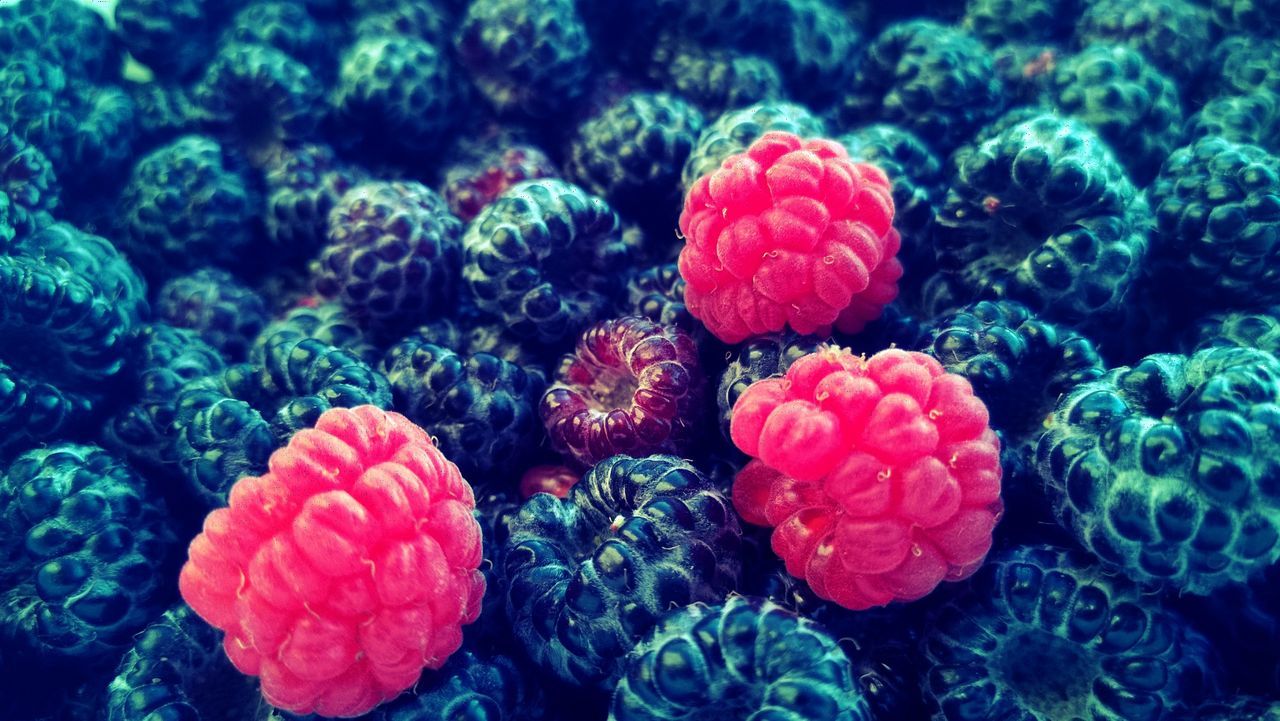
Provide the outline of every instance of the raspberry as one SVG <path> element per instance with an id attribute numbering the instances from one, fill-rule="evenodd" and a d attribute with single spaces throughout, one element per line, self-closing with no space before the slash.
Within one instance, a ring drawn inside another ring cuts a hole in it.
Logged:
<path id="1" fill-rule="evenodd" d="M 555 177 L 560 175 L 546 154 L 536 146 L 520 144 L 492 148 L 476 157 L 450 166 L 445 172 L 443 193 L 452 212 L 465 222 L 469 222 L 497 198 L 513 186 L 526 180 Z"/>
<path id="2" fill-rule="evenodd" d="M 1207 10 L 1194 0 L 1089 0 L 1085 5 L 1076 28 L 1076 39 L 1080 46 L 1119 44 L 1139 51 L 1165 73 L 1180 80 L 1185 96 L 1193 89 L 1195 82 L 1208 66 L 1215 33 Z"/>
<path id="3" fill-rule="evenodd" d="M 256 365 L 263 365 L 267 349 L 272 344 L 303 338 L 313 338 L 325 344 L 345 350 L 368 363 L 376 360 L 378 352 L 367 339 L 361 326 L 349 316 L 343 307 L 337 303 L 325 302 L 312 306 L 300 305 L 290 310 L 281 318 L 267 325 L 254 341 L 249 353 L 249 360 Z"/>
<path id="4" fill-rule="evenodd" d="M 1018 2 L 1011 0 L 972 0 L 966 3 L 966 9 L 962 24 L 965 29 L 991 46 L 1009 42 L 1031 42 L 1059 40 L 1069 37 L 1075 17 L 1074 0 L 1033 0 L 1026 2 Z"/>
<path id="5" fill-rule="evenodd" d="M 96 81 L 108 81 L 118 76 L 122 58 L 117 44 L 103 17 L 85 4 L 69 0 L 46 0 L 0 6 L 0 56 L 7 57 L 19 51 L 34 49 L 72 74 Z"/>
<path id="6" fill-rule="evenodd" d="M 1187 341 L 1193 351 L 1214 346 L 1235 346 L 1256 348 L 1280 356 L 1280 305 L 1267 308 L 1259 308 L 1252 312 L 1233 312 L 1212 314 L 1201 319 L 1189 330 Z"/>
<path id="7" fill-rule="evenodd" d="M 823 136 L 827 131 L 822 119 L 803 106 L 771 99 L 743 108 L 729 110 L 707 125 L 699 135 L 682 172 L 682 183 L 686 191 L 701 177 L 717 170 L 728 157 L 745 152 L 748 146 L 769 131 L 781 131 L 805 137 Z"/>
<path id="8" fill-rule="evenodd" d="M 686 332 L 635 316 L 601 322 L 588 329 L 578 341 L 575 353 L 565 355 L 555 375 L 555 380 L 542 398 L 539 410 L 554 448 L 576 463 L 587 467 L 615 454 L 684 453 L 691 447 L 698 425 L 705 382 L 694 342 Z"/>
<path id="9" fill-rule="evenodd" d="M 211 3 L 200 0 L 119 0 L 114 9 L 114 17 L 119 37 L 132 56 L 147 66 L 159 77 L 176 79 L 188 77 L 202 69 L 216 49 L 217 34 L 230 9 L 240 3 Z"/>
<path id="10" fill-rule="evenodd" d="M 221 37 L 223 46 L 235 43 L 268 46 L 282 51 L 299 61 L 322 80 L 329 81 L 336 68 L 334 34 L 313 17 L 302 0 L 264 0 L 245 5 L 232 19 Z"/>
<path id="11" fill-rule="evenodd" d="M 716 394 L 721 432 L 726 439 L 730 438 L 730 426 L 734 406 L 743 393 L 753 384 L 764 379 L 785 374 L 791 364 L 797 360 L 818 350 L 824 341 L 816 336 L 803 336 L 790 331 L 785 331 L 779 334 L 771 334 L 751 339 L 737 348 L 720 378 Z"/>
<path id="12" fill-rule="evenodd" d="M 1280 559 L 1280 490 L 1276 457 L 1280 430 L 1280 362 L 1271 354 L 1251 348 L 1212 347 L 1189 356 L 1162 354 L 1149 356 L 1133 366 L 1117 368 L 1098 380 L 1079 385 L 1061 399 L 1037 448 L 1038 465 L 1060 520 L 1087 549 L 1136 580 L 1198 594 L 1243 581 Z"/>
<path id="13" fill-rule="evenodd" d="M 681 721 L 702 717 L 775 719 L 782 721 L 825 719 L 832 721 L 872 721 L 867 700 L 853 680 L 851 663 L 834 638 L 821 626 L 769 602 L 745 597 L 733 597 L 716 606 L 691 606 L 668 615 L 654 631 L 627 656 L 626 669 L 614 695 L 610 717 L 616 721 Z"/>
<path id="14" fill-rule="evenodd" d="M 1210 100 L 1194 115 L 1189 118 L 1183 130 L 1183 134 L 1189 143 L 1204 137 L 1217 136 L 1234 143 L 1256 145 L 1273 152 L 1280 151 L 1280 97 L 1275 92 L 1259 89 L 1242 95 L 1224 95 Z"/>
<path id="15" fill-rule="evenodd" d="M 901 267 L 896 258 L 900 237 L 892 227 L 894 208 L 887 177 L 875 166 L 853 163 L 842 146 L 830 140 L 806 140 L 788 133 L 771 132 L 754 142 L 745 153 L 729 157 L 720 169 L 697 180 L 689 191 L 679 223 L 686 242 L 678 263 L 687 285 L 685 297 L 689 311 L 723 342 L 736 343 L 755 335 L 778 331 L 788 325 L 801 334 L 825 333 L 833 324 L 848 332 L 857 332 L 896 296 Z"/>
<path id="16" fill-rule="evenodd" d="M 684 301 L 686 283 L 680 275 L 677 263 L 667 263 L 638 270 L 628 281 L 626 309 L 633 314 L 644 317 L 661 324 L 678 327 L 696 336 L 702 328 L 689 313 Z"/>
<path id="17" fill-rule="evenodd" d="M 1280 702 L 1254 697 L 1239 696 L 1233 699 L 1211 702 L 1197 707 L 1193 715 L 1187 718 L 1191 721 L 1271 721 L 1280 716 Z"/>
<path id="18" fill-rule="evenodd" d="M 193 90 L 193 98 L 206 125 L 220 136 L 225 136 L 246 149 L 259 152 L 281 142 L 305 139 L 312 134 L 319 122 L 324 109 L 324 87 L 303 62 L 274 47 L 266 45 L 232 42 L 222 46 Z"/>
<path id="19" fill-rule="evenodd" d="M 1001 514 L 999 444 L 988 424 L 988 412 L 963 376 L 946 373 L 938 362 L 925 354 L 891 349 L 866 359 L 829 346 L 792 363 L 785 376 L 766 379 L 747 388 L 735 405 L 730 431 L 736 447 L 755 459 L 738 474 L 733 489 L 735 506 L 746 522 L 774 527 L 772 544 L 792 575 L 805 579 L 818 595 L 855 610 L 924 597 L 944 580 L 961 580 L 976 571 L 990 547 L 992 531 Z"/>
<path id="20" fill-rule="evenodd" d="M 721 600 L 739 575 L 739 527 L 726 498 L 688 462 L 662 454 L 639 459 L 619 454 L 593 467 L 563 500 L 546 493 L 534 494 L 510 523 L 510 535 L 505 546 L 504 575 L 508 583 L 507 611 L 513 633 L 527 654 L 540 668 L 573 685 L 609 689 L 622 671 L 622 658 L 666 612 L 691 604 Z"/>
<path id="21" fill-rule="evenodd" d="M 324 243 L 329 214 L 345 193 L 366 179 L 364 171 L 341 162 L 330 147 L 320 144 L 305 144 L 295 147 L 283 148 L 267 161 L 265 171 L 265 222 L 268 239 L 276 246 L 275 250 L 286 259 L 311 259 Z"/>
<path id="22" fill-rule="evenodd" d="M 930 667 L 923 690 L 939 708 L 932 717 L 938 721 L 977 721 L 981 719 L 1085 719 L 1172 721 L 1215 689 L 1216 673 L 1209 644 L 1154 594 L 1091 563 L 1085 554 L 1043 546 L 1028 546 L 995 556 L 972 580 L 962 596 L 935 614 L 923 647 Z"/>
<path id="23" fill-rule="evenodd" d="M 766 58 L 703 45 L 669 34 L 660 39 L 654 48 L 647 72 L 648 78 L 668 92 L 675 93 L 700 107 L 712 117 L 728 110 L 783 97 L 782 80 L 778 67 Z"/>
<path id="24" fill-rule="evenodd" d="M 462 626 L 476 620 L 485 586 L 478 568 L 481 560 L 480 529 L 470 514 L 475 505 L 471 488 L 420 428 L 398 414 L 364 406 L 324 412 L 313 429 L 302 430 L 272 456 L 266 475 L 241 478 L 231 490 L 229 507 L 217 509 L 206 518 L 203 532 L 194 539 L 178 583 L 184 599 L 205 621 L 227 633 L 222 646 L 233 664 L 244 673 L 260 677 L 263 695 L 270 704 L 292 712 L 356 717 L 414 685 L 424 668 L 440 668 L 462 642 Z"/>
<path id="25" fill-rule="evenodd" d="M 45 222 L 44 216 L 56 209 L 59 203 L 60 189 L 51 164 L 41 149 L 27 142 L 6 124 L 0 121 L 0 193 L 7 195 L 12 207 L 10 216 L 18 237 L 28 235 Z M 0 240 L 0 252 L 4 252 L 4 242 Z"/>
<path id="26" fill-rule="evenodd" d="M 515 657 L 499 654 L 479 654 L 464 646 L 439 670 L 424 674 L 411 693 L 377 709 L 367 721 L 421 721 L 428 718 L 485 721 L 543 721 L 550 718 L 543 689 L 527 664 Z"/>

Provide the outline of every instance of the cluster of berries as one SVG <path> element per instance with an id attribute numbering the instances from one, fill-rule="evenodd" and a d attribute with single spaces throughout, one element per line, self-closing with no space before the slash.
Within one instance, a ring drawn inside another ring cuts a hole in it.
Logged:
<path id="1" fill-rule="evenodd" d="M 1280 714 L 1280 5 L 1276 0 L 964 0 L 888 3 L 871 0 L 113 0 L 0 0 L 0 719 L 7 721 L 314 721 L 327 717 L 381 721 L 687 721 L 704 717 L 782 721 L 1274 721 Z"/>

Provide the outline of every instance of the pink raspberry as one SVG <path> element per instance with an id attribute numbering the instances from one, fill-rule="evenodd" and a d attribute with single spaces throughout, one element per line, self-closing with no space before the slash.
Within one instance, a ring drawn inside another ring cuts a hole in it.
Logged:
<path id="1" fill-rule="evenodd" d="M 729 157 L 718 169 L 698 179 L 687 194 L 678 225 L 686 241 L 679 258 L 679 269 L 687 284 L 684 300 L 691 314 L 700 319 L 715 336 L 726 343 L 736 343 L 753 336 L 779 331 L 787 324 L 801 334 L 827 333 L 834 323 L 847 333 L 859 330 L 897 295 L 899 235 L 893 228 L 894 208 L 888 179 L 878 167 L 851 161 L 842 145 L 825 139 L 802 140 L 791 133 L 767 132 L 743 153 Z"/>
<path id="2" fill-rule="evenodd" d="M 922 598 L 944 580 L 956 581 L 975 573 L 991 546 L 993 530 L 1002 512 L 998 438 L 988 425 L 988 412 L 964 377 L 946 372 L 936 360 L 922 353 L 888 349 L 867 359 L 838 348 L 825 347 L 792 363 L 786 375 L 753 383 L 734 405 L 730 432 L 736 446 L 754 459 L 737 474 L 733 489 L 734 505 L 746 522 L 773 527 L 772 545 L 792 575 L 805 579 L 818 595 L 853 610 Z"/>
<path id="3" fill-rule="evenodd" d="M 314 428 L 302 430 L 271 456 L 266 475 L 239 479 L 230 492 L 230 505 L 208 514 L 201 534 L 192 541 L 179 584 L 183 598 L 202 618 L 226 633 L 223 646 L 231 662 L 244 673 L 260 677 L 263 696 L 274 706 L 299 714 L 348 717 L 360 715 L 414 685 L 424 668 L 438 669 L 462 642 L 462 626 L 477 619 L 486 584 L 480 572 L 482 532 L 474 518 L 472 489 L 421 428 L 398 414 L 362 405 L 353 409 L 335 408 L 322 414 Z"/>

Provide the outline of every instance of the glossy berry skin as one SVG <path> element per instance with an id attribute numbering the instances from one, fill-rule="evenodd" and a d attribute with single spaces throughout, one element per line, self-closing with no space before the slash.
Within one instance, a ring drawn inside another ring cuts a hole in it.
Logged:
<path id="1" fill-rule="evenodd" d="M 966 592 L 934 615 L 922 649 L 930 667 L 924 690 L 938 706 L 933 718 L 943 721 L 974 721 L 999 718 L 1032 721 L 1087 718 L 1102 721 L 1172 721 L 1215 690 L 1216 674 L 1209 643 L 1145 589 L 1094 564 L 1086 554 L 1044 546 L 1025 546 L 995 556 L 970 582 Z"/>
<path id="2" fill-rule="evenodd" d="M 946 26 L 930 20 L 920 19 L 887 25 L 866 47 L 848 94 L 838 105 L 839 117 L 847 124 L 876 121 L 897 124 L 931 142 L 937 152 L 949 153 L 1000 112 L 1004 105 L 1004 89 L 994 69 L 992 55 L 977 39 L 960 29 Z"/>
<path id="3" fill-rule="evenodd" d="M 364 171 L 342 162 L 328 145 L 308 143 L 285 148 L 270 156 L 264 171 L 265 222 L 266 236 L 280 256 L 289 261 L 308 260 L 324 245 L 330 212 L 347 192 L 365 180 Z"/>
<path id="4" fill-rule="evenodd" d="M 539 668 L 570 684 L 610 689 L 622 671 L 622 658 L 669 610 L 695 603 L 712 603 L 723 597 L 739 575 L 738 524 L 726 498 L 688 462 L 663 454 L 639 459 L 620 454 L 595 465 L 563 500 L 542 492 L 531 497 L 512 521 L 505 549 L 505 576 L 508 583 L 507 610 L 516 639 Z"/>
<path id="5" fill-rule="evenodd" d="M 1081 45 L 1123 45 L 1140 52 L 1170 77 L 1176 78 L 1184 91 L 1192 89 L 1209 64 L 1215 34 L 1207 9 L 1193 0 L 1091 0 L 1084 4 L 1076 28 L 1076 40 Z"/>
<path id="6" fill-rule="evenodd" d="M 338 300 L 353 316 L 369 325 L 372 331 L 386 333 L 421 322 L 454 302 L 455 282 L 461 262 L 460 237 L 463 225 L 448 210 L 441 196 L 420 183 L 375 181 L 359 185 L 343 196 L 329 215 L 328 242 L 312 265 L 313 286 L 320 295 Z"/>
<path id="7" fill-rule="evenodd" d="M 301 304 L 289 310 L 281 317 L 268 324 L 254 341 L 249 353 L 249 360 L 256 365 L 263 364 L 269 347 L 273 344 L 303 338 L 312 338 L 324 344 L 345 350 L 367 362 L 376 360 L 379 353 L 366 336 L 364 329 L 340 304 L 332 302 L 318 302 L 313 304 Z"/>
<path id="8" fill-rule="evenodd" d="M 211 625 L 226 632 L 222 647 L 238 670 L 260 678 L 266 701 L 289 712 L 351 717 L 361 715 L 413 685 L 424 668 L 438 669 L 462 642 L 462 626 L 476 620 L 486 585 L 478 569 L 481 559 L 480 530 L 471 514 L 475 502 L 470 487 L 422 430 L 398 414 L 366 406 L 328 411 L 272 456 L 268 473 L 239 480 L 230 493 L 230 506 L 213 511 L 192 544 L 178 583 L 185 601 Z"/>
<path id="9" fill-rule="evenodd" d="M 177 397 L 174 449 L 189 492 L 204 506 L 213 507 L 223 504 L 232 485 L 242 476 L 265 472 L 270 454 L 298 430 L 312 426 L 322 413 L 334 407 L 351 407 L 368 404 L 389 409 L 393 398 L 386 378 L 354 355 L 311 338 L 279 339 L 266 347 L 261 367 L 250 363 L 233 364 L 217 375 L 199 378 L 184 385 Z"/>
<path id="10" fill-rule="evenodd" d="M 268 322 L 266 304 L 258 294 L 238 281 L 228 272 L 218 269 L 203 269 L 193 273 L 172 279 L 159 289 L 156 300 L 156 313 L 158 319 L 179 327 L 196 330 L 205 341 L 216 348 L 232 361 L 240 361 L 245 358 L 250 344 Z"/>
<path id="11" fill-rule="evenodd" d="M 1256 145 L 1272 152 L 1280 152 L 1280 97 L 1273 91 L 1259 89 L 1242 95 L 1222 95 L 1209 100 L 1193 115 L 1188 119 L 1183 129 L 1183 136 L 1187 142 L 1193 142 L 1203 137 L 1216 136 L 1233 143 Z"/>
<path id="12" fill-rule="evenodd" d="M 822 119 L 803 105 L 772 99 L 741 108 L 728 110 L 707 124 L 699 135 L 682 171 L 682 183 L 686 193 L 698 179 L 717 170 L 728 157 L 745 152 L 749 146 L 765 134 L 772 131 L 792 133 L 801 137 L 826 137 L 826 125 Z"/>
<path id="13" fill-rule="evenodd" d="M 516 145 L 508 147 L 495 148 L 475 159 L 450 166 L 445 172 L 444 186 L 442 192 L 454 214 L 465 222 L 469 222 L 497 198 L 513 186 L 526 180 L 555 177 L 559 174 L 549 157 L 542 150 L 530 145 Z"/>
<path id="14" fill-rule="evenodd" d="M 833 721 L 871 721 L 873 717 L 865 697 L 854 683 L 850 661 L 832 636 L 824 628 L 773 603 L 756 598 L 733 596 L 720 605 L 687 607 L 669 615 L 627 657 L 625 671 L 613 697 L 609 721 L 691 721 L 713 715 L 728 718 L 766 718 L 776 721 L 808 721 L 815 718 Z"/>
<path id="15" fill-rule="evenodd" d="M 623 235 L 619 215 L 604 201 L 563 180 L 547 178 L 519 183 L 501 195 L 468 225 L 463 239 L 464 259 L 463 276 L 478 309 L 500 318 L 515 335 L 541 345 L 550 345 L 571 337 L 610 308 L 621 291 L 620 275 L 629 266 L 636 251 Z"/>
<path id="16" fill-rule="evenodd" d="M 590 466 L 616 454 L 686 453 L 695 439 L 706 382 L 699 363 L 697 346 L 685 331 L 633 316 L 595 324 L 580 337 L 575 352 L 563 358 L 538 408 L 554 448 L 578 466 Z"/>
<path id="17" fill-rule="evenodd" d="M 1274 483 L 1276 446 L 1280 441 L 1280 361 L 1267 352 L 1244 348 L 1216 347 L 1187 356 L 1164 354 L 1149 356 L 1133 366 L 1117 368 L 1099 380 L 1079 386 L 1061 400 L 1037 449 L 1038 466 L 1054 500 L 1060 520 L 1093 553 L 1138 581 L 1205 595 L 1224 585 L 1241 582 L 1280 558 L 1280 499 Z"/>
<path id="18" fill-rule="evenodd" d="M 516 657 L 498 654 L 477 653 L 464 646 L 440 669 L 425 673 L 412 692 L 378 708 L 368 716 L 368 721 L 419 721 L 426 718 L 436 718 L 448 721 L 542 721 L 548 718 L 547 702 L 540 684 L 526 664 Z"/>
<path id="19" fill-rule="evenodd" d="M 1280 250 L 1280 158 L 1256 146 L 1233 143 L 1217 137 L 1205 137 L 1169 156 L 1149 192 L 1159 230 L 1153 252 L 1166 283 L 1206 304 L 1232 307 L 1280 300 L 1280 274 L 1276 263 Z"/>
<path id="20" fill-rule="evenodd" d="M 569 491 L 581 478 L 580 474 L 567 466 L 557 465 L 538 465 L 529 468 L 522 474 L 519 485 L 520 498 L 527 499 L 538 493 L 547 493 L 562 499 L 567 498 Z"/>
<path id="21" fill-rule="evenodd" d="M 937 361 L 921 353 L 890 349 L 866 359 L 837 348 L 825 347 L 792 363 L 785 376 L 761 380 L 745 390 L 734 406 L 730 433 L 736 446 L 754 460 L 739 472 L 733 486 L 734 505 L 747 523 L 773 527 L 772 546 L 792 575 L 805 580 L 818 596 L 854 610 L 925 597 L 944 580 L 962 580 L 976 571 L 991 546 L 993 529 L 1001 514 L 999 444 L 988 424 L 987 410 L 963 377 L 945 372 Z"/>
<path id="22" fill-rule="evenodd" d="M 763 379 L 784 375 L 793 362 L 818 350 L 826 341 L 816 336 L 803 336 L 790 331 L 779 334 L 772 334 L 754 338 L 740 345 L 721 376 L 716 394 L 721 432 L 726 439 L 730 438 L 730 425 L 734 406 L 743 393 L 753 384 Z"/>
<path id="23" fill-rule="evenodd" d="M 1192 352 L 1214 346 L 1239 346 L 1259 349 L 1280 357 L 1280 307 L 1273 306 L 1252 312 L 1240 311 L 1213 314 L 1203 317 L 1191 330 L 1186 344 Z"/>
<path id="24" fill-rule="evenodd" d="M 176 542 L 164 503 L 151 492 L 140 475 L 99 447 L 57 442 L 19 455 L 0 476 L 0 535 L 8 539 L 0 556 L 0 638 L 27 663 L 42 669 L 64 667 L 82 672 L 111 664 L 150 618 L 162 610 L 170 597 L 172 545 Z"/>
<path id="25" fill-rule="evenodd" d="M 159 718 L 181 721 L 207 721 L 218 717 L 222 711 L 249 714 L 257 710 L 259 694 L 252 681 L 234 668 L 221 650 L 219 632 L 206 623 L 185 604 L 179 604 L 166 612 L 137 635 L 132 646 L 125 654 L 107 688 L 103 700 L 105 721 L 149 721 Z M 218 689 L 211 693 L 209 687 Z"/>
<path id="26" fill-rule="evenodd" d="M 893 227 L 894 207 L 887 178 L 877 167 L 851 162 L 844 147 L 829 140 L 803 140 L 792 134 L 771 131 L 756 141 L 743 154 L 730 157 L 717 171 L 700 178 L 689 190 L 679 224 L 686 243 L 680 254 L 679 267 L 686 284 L 685 300 L 689 310 L 721 341 L 732 344 L 788 326 L 802 334 L 824 333 L 834 324 L 847 332 L 857 332 L 896 296 L 902 269 L 896 258 L 900 239 Z"/>
<path id="27" fill-rule="evenodd" d="M 541 439 L 541 428 L 535 411 L 545 385 L 541 376 L 488 353 L 467 354 L 430 342 L 421 333 L 414 333 L 393 345 L 383 357 L 379 367 L 389 381 L 397 407 L 434 437 L 441 451 L 459 466 L 465 477 L 475 483 L 523 467 Z"/>

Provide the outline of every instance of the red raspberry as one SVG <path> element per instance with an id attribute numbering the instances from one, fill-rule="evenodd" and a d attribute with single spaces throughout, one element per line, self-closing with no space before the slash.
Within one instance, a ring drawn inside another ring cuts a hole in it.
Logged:
<path id="1" fill-rule="evenodd" d="M 879 315 L 880 309 L 897 295 L 899 235 L 893 228 L 894 208 L 888 179 L 878 167 L 851 162 L 845 149 L 834 141 L 819 139 L 803 140 L 790 133 L 767 132 L 743 153 L 729 157 L 720 168 L 698 179 L 689 191 L 678 223 L 686 242 L 679 259 L 679 269 L 687 284 L 685 301 L 689 311 L 723 342 L 736 343 L 753 336 L 779 331 L 788 324 L 800 334 L 826 334 L 834 323 L 851 333 Z"/>
<path id="2" fill-rule="evenodd" d="M 442 192 L 452 212 L 465 222 L 469 222 L 497 197 L 513 186 L 526 180 L 559 176 L 558 172 L 544 152 L 532 146 L 518 145 L 499 149 L 494 149 L 471 162 L 454 165 L 446 171 Z"/>
<path id="3" fill-rule="evenodd" d="M 893 349 L 883 351 L 867 359 L 838 348 L 828 347 L 794 361 L 784 376 L 754 382 L 734 405 L 730 433 L 737 447 L 755 459 L 738 473 L 733 488 L 734 505 L 746 522 L 774 527 L 772 545 L 792 575 L 805 579 L 818 595 L 854 610 L 921 598 L 944 580 L 961 580 L 976 571 L 991 546 L 993 529 L 1001 514 L 999 442 L 989 426 L 987 410 L 964 377 L 946 372 L 930 355 Z"/>
<path id="4" fill-rule="evenodd" d="M 438 669 L 462 642 L 461 626 L 477 619 L 485 586 L 481 572 L 481 530 L 472 515 L 474 500 L 471 488 L 420 428 L 401 415 L 365 405 L 352 409 L 335 408 L 322 414 L 314 428 L 300 431 L 271 456 L 266 475 L 239 479 L 230 492 L 230 505 L 208 514 L 201 534 L 194 539 L 179 580 L 182 597 L 204 620 L 226 632 L 223 648 L 239 671 L 260 677 L 263 695 L 270 704 L 294 713 L 349 717 L 360 715 L 415 684 L 424 668 Z"/>
<path id="5" fill-rule="evenodd" d="M 521 498 L 526 499 L 538 493 L 549 493 L 561 499 L 567 498 L 569 491 L 580 479 L 580 474 L 564 465 L 538 465 L 530 468 L 523 474 L 519 483 L 519 487 Z"/>
<path id="6" fill-rule="evenodd" d="M 658 453 L 682 453 L 690 445 L 699 417 L 705 385 L 694 340 L 682 330 L 635 316 L 601 322 L 587 329 L 578 342 L 576 352 L 563 357 L 554 382 L 541 399 L 540 412 L 554 447 L 586 468 L 619 453 L 639 456 Z"/>

